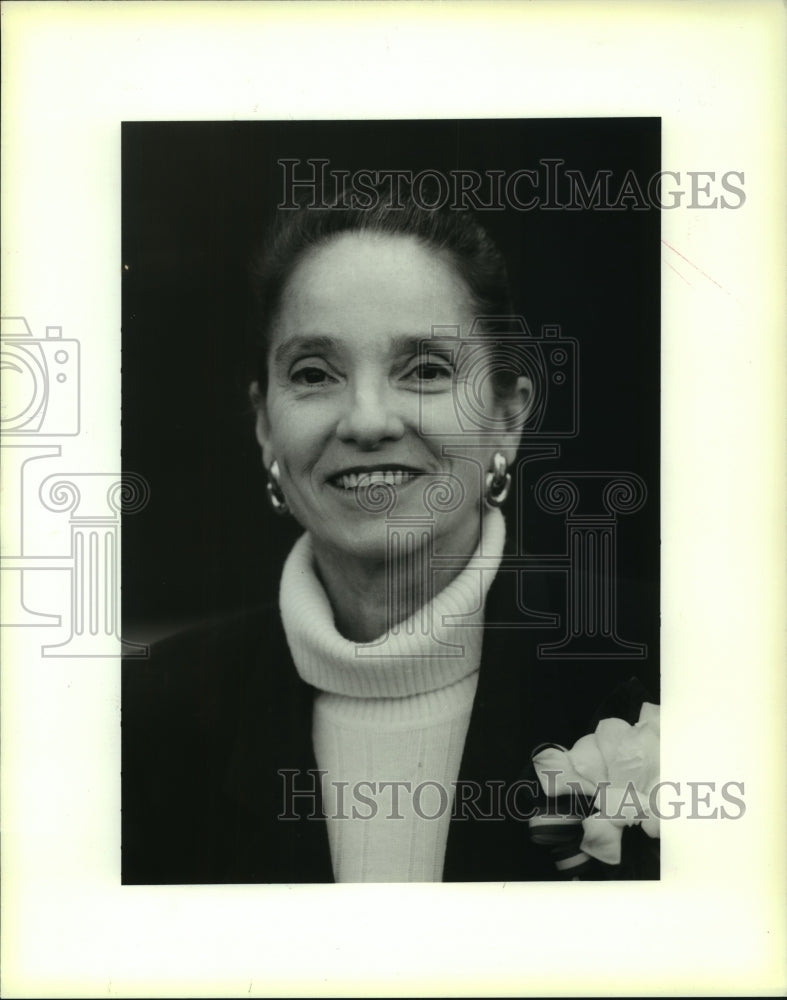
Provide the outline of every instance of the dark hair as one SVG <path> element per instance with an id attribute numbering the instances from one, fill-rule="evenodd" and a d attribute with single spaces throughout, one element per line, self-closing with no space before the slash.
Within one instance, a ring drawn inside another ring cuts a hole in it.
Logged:
<path id="1" fill-rule="evenodd" d="M 267 384 L 267 363 L 271 334 L 287 282 L 304 253 L 321 246 L 340 234 L 351 232 L 367 232 L 415 237 L 426 247 L 445 254 L 468 289 L 476 316 L 488 318 L 479 328 L 486 335 L 490 335 L 494 350 L 495 317 L 509 317 L 512 310 L 506 263 L 495 243 L 471 211 L 424 207 L 430 193 L 421 184 L 419 200 L 415 200 L 410 186 L 402 182 L 394 192 L 391 180 L 374 186 L 375 197 L 369 197 L 370 208 L 346 204 L 347 197 L 341 193 L 330 203 L 320 199 L 315 208 L 305 204 L 294 210 L 281 210 L 262 251 L 254 258 L 251 268 L 255 331 L 258 341 L 257 379 L 263 393 Z M 495 390 L 503 396 L 512 389 L 517 374 L 503 368 L 496 371 Z"/>

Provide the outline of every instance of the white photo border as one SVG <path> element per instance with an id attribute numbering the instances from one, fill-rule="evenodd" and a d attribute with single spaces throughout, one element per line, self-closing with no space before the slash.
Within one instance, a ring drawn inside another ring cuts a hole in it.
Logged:
<path id="1" fill-rule="evenodd" d="M 80 344 L 80 433 L 48 440 L 58 474 L 109 477 L 99 485 L 105 499 L 120 468 L 120 122 L 127 120 L 569 117 L 661 116 L 664 170 L 743 172 L 746 198 L 738 210 L 677 208 L 663 213 L 662 330 L 662 775 L 680 781 L 745 782 L 746 814 L 737 821 L 663 823 L 661 882 L 478 885 L 120 887 L 119 660 L 108 656 L 46 657 L 37 625 L 2 628 L 3 995 L 10 997 L 376 995 L 777 995 L 785 990 L 785 812 L 784 529 L 785 251 L 785 9 L 779 2 L 677 3 L 124 3 L 8 3 L 3 6 L 3 316 L 24 317 L 35 339 L 53 327 Z M 4 550 L 4 558 L 42 558 L 40 581 L 25 598 L 26 607 L 63 607 L 64 589 L 52 553 L 69 544 L 68 531 L 44 519 L 29 552 Z M 12 539 L 18 507 L 4 508 L 3 535 Z M 4 497 L 12 484 L 9 461 L 4 463 Z"/>

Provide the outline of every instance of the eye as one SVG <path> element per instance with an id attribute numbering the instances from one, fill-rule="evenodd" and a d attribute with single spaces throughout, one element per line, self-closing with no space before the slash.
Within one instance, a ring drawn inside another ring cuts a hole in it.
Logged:
<path id="1" fill-rule="evenodd" d="M 448 360 L 430 355 L 428 358 L 420 358 L 405 372 L 405 378 L 420 384 L 438 385 L 442 383 L 450 383 L 453 378 L 454 372 L 453 366 Z"/>
<path id="2" fill-rule="evenodd" d="M 290 374 L 290 380 L 299 385 L 307 387 L 319 387 L 336 381 L 326 368 L 321 365 L 312 362 L 299 365 L 294 367 Z"/>

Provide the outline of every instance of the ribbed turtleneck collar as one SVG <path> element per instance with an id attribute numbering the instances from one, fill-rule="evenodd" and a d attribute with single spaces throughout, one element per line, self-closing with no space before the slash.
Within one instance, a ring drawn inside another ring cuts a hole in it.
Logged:
<path id="1" fill-rule="evenodd" d="M 499 510 L 488 510 L 484 516 L 483 539 L 463 570 L 426 606 L 382 636 L 368 643 L 357 643 L 344 638 L 336 629 L 330 601 L 316 574 L 311 538 L 307 533 L 297 541 L 284 566 L 280 590 L 280 607 L 284 628 L 296 668 L 303 680 L 320 690 L 358 698 L 405 697 L 437 690 L 459 681 L 478 669 L 483 635 L 484 605 L 487 593 L 501 561 L 505 538 L 505 522 Z"/>

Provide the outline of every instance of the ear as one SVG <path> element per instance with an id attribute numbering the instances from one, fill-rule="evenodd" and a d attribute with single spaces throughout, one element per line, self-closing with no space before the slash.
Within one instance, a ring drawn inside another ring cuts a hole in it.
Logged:
<path id="1" fill-rule="evenodd" d="M 260 389 L 259 384 L 255 381 L 250 385 L 249 396 L 252 405 L 255 411 L 255 435 L 262 452 L 263 463 L 266 469 L 273 463 L 274 457 L 271 440 L 269 423 L 267 417 L 265 396 Z"/>
<path id="2" fill-rule="evenodd" d="M 524 426 L 532 410 L 535 397 L 532 379 L 525 375 L 519 375 L 517 379 L 516 386 L 505 400 L 499 402 L 505 421 L 506 429 L 505 440 L 501 443 L 512 453 L 506 456 L 512 461 L 519 445 Z"/>

